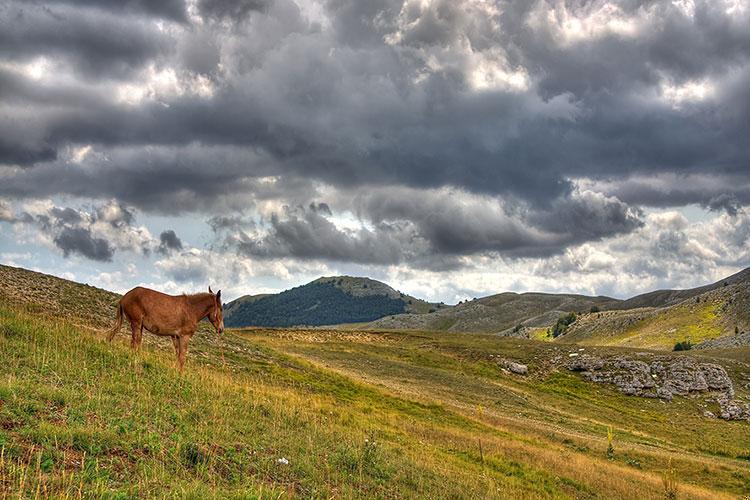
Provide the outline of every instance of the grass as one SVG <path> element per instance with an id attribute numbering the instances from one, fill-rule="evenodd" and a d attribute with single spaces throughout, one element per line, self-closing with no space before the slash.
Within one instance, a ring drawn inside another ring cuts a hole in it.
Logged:
<path id="1" fill-rule="evenodd" d="M 485 436 L 490 451 L 500 432 L 441 407 L 389 396 L 374 388 L 265 349 L 265 359 L 249 359 L 227 371 L 193 363 L 185 376 L 181 378 L 161 352 L 130 353 L 124 346 L 108 344 L 69 325 L 37 319 L 27 313 L 1 308 L 0 354 L 5 361 L 0 374 L 2 444 L 1 481 L 5 493 L 52 496 L 208 496 L 333 496 L 386 497 L 407 493 L 434 497 L 485 496 L 499 490 L 529 497 L 575 496 L 584 486 L 529 463 L 518 463 L 488 451 L 484 465 L 477 458 L 475 435 Z"/>
<path id="2" fill-rule="evenodd" d="M 629 323 L 627 327 L 611 332 L 599 331 L 591 335 L 572 335 L 568 338 L 560 337 L 564 340 L 586 345 L 601 345 L 633 347 L 640 347 L 652 349 L 672 350 L 676 343 L 687 341 L 694 345 L 702 341 L 712 339 L 720 336 L 724 333 L 724 329 L 717 314 L 717 304 L 701 302 L 688 301 L 676 306 L 663 310 L 658 314 L 642 314 L 641 319 Z M 622 313 L 626 315 L 631 313 Z"/>
<path id="3" fill-rule="evenodd" d="M 205 325 L 193 341 L 185 375 L 175 370 L 171 345 L 153 340 L 138 355 L 129 350 L 125 333 L 110 345 L 94 327 L 112 314 L 105 302 L 113 297 L 95 289 L 78 290 L 73 315 L 65 316 L 51 288 L 41 287 L 29 305 L 0 298 L 0 489 L 4 497 L 230 497 L 253 498 L 320 497 L 369 498 L 664 498 L 667 482 L 683 498 L 719 498 L 750 495 L 750 436 L 747 423 L 702 418 L 701 400 L 677 398 L 671 403 L 625 396 L 606 386 L 594 385 L 552 363 L 579 346 L 477 335 L 454 335 L 443 333 L 265 329 L 231 331 L 220 339 Z M 529 376 L 505 374 L 497 364 L 498 357 L 528 364 Z M 721 360 L 735 378 L 747 371 L 747 357 Z M 608 455 L 608 431 L 614 434 L 616 451 Z M 86 312 L 83 302 L 102 308 Z M 738 396 L 747 397 L 746 390 L 738 385 Z"/>
<path id="4" fill-rule="evenodd" d="M 326 341 L 305 342 L 303 333 L 283 339 L 262 330 L 246 334 L 257 344 L 268 345 L 359 380 L 387 388 L 402 397 L 440 404 L 446 409 L 493 426 L 505 433 L 504 448 L 519 446 L 527 460 L 557 471 L 551 456 L 528 443 L 534 442 L 558 455 L 570 447 L 579 452 L 580 470 L 565 469 L 585 485 L 594 480 L 587 470 L 591 467 L 604 467 L 597 462 L 600 457 L 606 457 L 608 426 L 613 427 L 619 445 L 612 464 L 660 474 L 665 464 L 671 457 L 684 482 L 747 494 L 748 485 L 728 472 L 735 466 L 746 472 L 749 465 L 743 456 L 749 444 L 746 423 L 709 420 L 701 417 L 702 409 L 697 401 L 680 398 L 669 404 L 656 400 L 627 397 L 604 386 L 595 386 L 566 371 L 546 371 L 545 362 L 560 349 L 552 344 L 484 336 L 389 333 L 372 335 L 370 340 L 360 337 L 355 340 L 344 334 L 338 341 L 332 333 Z M 501 376 L 490 355 L 524 360 L 536 376 L 527 377 Z M 722 460 L 711 463 L 718 456 L 730 458 L 731 466 Z M 518 460 L 517 455 L 511 453 L 508 458 Z"/>

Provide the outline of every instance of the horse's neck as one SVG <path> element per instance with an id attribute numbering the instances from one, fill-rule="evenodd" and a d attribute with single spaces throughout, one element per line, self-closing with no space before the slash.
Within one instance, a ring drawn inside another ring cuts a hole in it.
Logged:
<path id="1" fill-rule="evenodd" d="M 211 311 L 214 305 L 214 300 L 212 296 L 207 294 L 198 295 L 189 297 L 188 300 L 196 321 L 199 321 L 208 315 Z"/>

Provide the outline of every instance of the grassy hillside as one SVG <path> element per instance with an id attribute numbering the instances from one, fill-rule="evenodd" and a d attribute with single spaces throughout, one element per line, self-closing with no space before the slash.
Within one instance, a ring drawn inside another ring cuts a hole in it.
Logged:
<path id="1" fill-rule="evenodd" d="M 226 305 L 225 312 L 225 322 L 227 326 L 288 326 L 303 325 L 312 326 L 366 322 L 388 315 L 409 312 L 426 312 L 432 307 L 429 303 L 401 293 L 381 282 L 365 278 L 340 276 L 321 278 L 305 285 L 276 294 L 248 296 L 243 297 Z"/>
<path id="2" fill-rule="evenodd" d="M 61 303 L 70 299 L 39 286 L 44 303 L 0 300 L 0 423 L 0 486 L 5 494 L 26 496 L 193 497 L 285 497 L 574 498 L 664 498 L 664 477 L 677 481 L 680 498 L 725 498 L 750 495 L 750 438 L 748 423 L 703 418 L 701 400 L 680 397 L 671 402 L 625 396 L 605 386 L 594 385 L 555 365 L 554 361 L 579 347 L 488 336 L 412 333 L 344 332 L 329 330 L 254 330 L 231 332 L 220 339 L 206 331 L 198 334 L 183 378 L 174 370 L 171 346 L 152 342 L 138 355 L 128 350 L 124 333 L 113 345 L 103 341 L 100 332 L 72 324 L 81 317 L 68 315 Z M 749 372 L 748 357 L 735 351 L 723 358 L 704 358 L 724 365 L 736 381 Z M 499 356 L 529 364 L 529 376 L 511 375 L 501 370 L 495 361 Z M 102 291 L 69 284 L 87 304 Z M 608 457 L 606 434 L 611 425 L 615 452 Z M 593 352 L 625 352 L 610 348 L 585 348 Z M 747 390 L 737 382 L 738 396 L 747 397 Z"/>
<path id="3" fill-rule="evenodd" d="M 704 292 L 667 307 L 634 309 L 625 311 L 605 311 L 600 313 L 580 315 L 564 336 L 558 338 L 559 341 L 593 345 L 611 345 L 641 347 L 671 350 L 677 342 L 688 341 L 693 344 L 714 338 L 733 335 L 737 332 L 750 331 L 750 287 L 746 281 L 727 282 L 727 286 L 710 287 Z"/>
<path id="4" fill-rule="evenodd" d="M 460 332 L 477 332 L 524 336 L 530 331 L 553 324 L 559 315 L 572 311 L 588 311 L 593 307 L 605 308 L 618 301 L 608 297 L 590 297 L 578 295 L 531 293 L 516 294 L 508 292 L 465 302 L 456 306 L 436 309 L 433 313 L 425 315 L 411 314 L 385 317 L 362 327 L 376 329 L 403 329 Z"/>

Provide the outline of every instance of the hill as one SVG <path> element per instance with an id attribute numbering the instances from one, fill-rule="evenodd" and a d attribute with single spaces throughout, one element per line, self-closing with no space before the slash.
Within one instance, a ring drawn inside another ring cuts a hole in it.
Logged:
<path id="1" fill-rule="evenodd" d="M 694 344 L 713 339 L 729 337 L 750 330 L 750 268 L 712 284 L 685 290 L 661 290 L 644 294 L 625 300 L 577 295 L 532 293 L 502 293 L 438 310 L 426 315 L 404 314 L 387 316 L 356 328 L 364 329 L 415 330 L 494 333 L 499 335 L 592 345 L 612 345 L 671 350 L 677 342 L 687 341 Z M 573 313 L 575 320 L 564 329 L 564 335 L 554 338 L 555 323 Z M 726 341 L 717 345 L 745 345 L 744 336 L 735 341 Z"/>
<path id="2" fill-rule="evenodd" d="M 0 272 L 0 289 L 7 290 L 11 273 L 38 293 L 0 299 L 0 422 L 2 494 L 11 497 L 195 497 L 497 498 L 665 498 L 730 498 L 750 495 L 749 423 L 705 417 L 704 412 L 719 412 L 710 392 L 667 400 L 628 396 L 608 385 L 596 384 L 563 365 L 582 351 L 578 346 L 490 336 L 442 333 L 398 333 L 287 329 L 228 331 L 221 339 L 204 330 L 195 337 L 186 373 L 181 377 L 173 366 L 171 345 L 151 342 L 137 355 L 127 348 L 124 334 L 111 344 L 104 341 L 95 317 L 109 317 L 111 307 L 103 302 L 101 315 L 90 304 L 98 298 L 117 296 L 98 289 L 19 270 Z M 749 371 L 746 351 L 655 355 L 643 350 L 585 347 L 586 355 L 619 358 L 627 356 L 664 364 L 685 361 L 720 364 L 734 380 L 737 399 L 750 397 L 742 381 Z M 526 364 L 528 374 L 519 376 L 506 370 L 509 362 Z M 94 322 L 77 325 L 87 314 Z"/>
<path id="3" fill-rule="evenodd" d="M 726 339 L 750 330 L 750 275 L 747 271 L 721 281 L 719 286 L 714 285 L 670 294 L 658 293 L 658 304 L 668 295 L 667 306 L 657 307 L 643 307 L 627 310 L 613 310 L 596 313 L 581 314 L 558 341 L 594 345 L 616 345 L 671 350 L 676 343 L 686 341 L 694 345 L 714 339 Z M 677 302 L 680 297 L 687 297 Z M 728 345 L 733 342 L 723 342 Z M 633 303 L 639 304 L 640 300 Z"/>
<path id="4" fill-rule="evenodd" d="M 400 292 L 381 282 L 367 278 L 338 276 L 320 278 L 310 283 L 277 294 L 245 296 L 229 303 L 225 307 L 225 325 L 232 327 L 257 326 L 270 326 L 279 327 L 301 325 L 313 326 L 367 322 L 389 315 L 409 312 L 422 313 L 435 306 Z"/>
<path id="5" fill-rule="evenodd" d="M 429 314 L 407 314 L 388 316 L 361 327 L 368 329 L 403 329 L 460 332 L 476 332 L 518 336 L 527 336 L 531 331 L 554 324 L 558 317 L 566 312 L 588 310 L 593 307 L 602 308 L 610 307 L 619 301 L 608 297 L 591 297 L 571 294 L 517 293 L 507 292 L 461 303 L 455 306 L 438 309 Z"/>
<path id="6" fill-rule="evenodd" d="M 735 274 L 720 280 L 712 284 L 690 289 L 670 290 L 659 290 L 639 295 L 623 301 L 621 301 L 612 307 L 614 309 L 632 309 L 646 307 L 663 307 L 677 304 L 686 300 L 729 285 L 741 285 L 750 283 L 750 267 Z"/>

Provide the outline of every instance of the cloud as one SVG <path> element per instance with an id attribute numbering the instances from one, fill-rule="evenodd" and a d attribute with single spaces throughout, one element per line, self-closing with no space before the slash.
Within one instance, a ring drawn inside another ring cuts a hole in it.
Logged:
<path id="1" fill-rule="evenodd" d="M 270 2 L 269 0 L 200 0 L 198 4 L 200 12 L 207 18 L 238 20 L 242 20 L 252 12 L 257 11 L 262 11 L 267 8 Z"/>
<path id="2" fill-rule="evenodd" d="M 183 247 L 182 242 L 176 234 L 174 230 L 165 230 L 160 235 L 160 242 L 159 246 L 157 250 L 161 255 L 167 255 L 172 252 L 182 250 Z"/>
<path id="3" fill-rule="evenodd" d="M 26 73 L 39 78 L 48 73 L 55 74 L 57 67 L 72 68 L 87 78 L 126 78 L 138 69 L 166 53 L 173 42 L 158 29 L 156 23 L 146 17 L 124 16 L 101 9 L 81 9 L 72 4 L 52 6 L 30 3 L 12 2 L 4 6 L 0 34 L 0 54 L 4 59 L 18 64 L 31 63 L 37 66 L 26 66 Z"/>
<path id="4" fill-rule="evenodd" d="M 713 211 L 719 211 L 723 210 L 731 216 L 736 216 L 741 208 L 740 202 L 736 196 L 724 193 L 725 194 L 718 195 L 710 199 L 706 206 L 708 208 Z"/>
<path id="5" fill-rule="evenodd" d="M 725 120 L 742 98 L 741 90 L 722 83 L 747 66 L 748 36 L 740 27 L 747 13 L 728 15 L 723 8 L 701 3 L 690 18 L 667 2 L 655 2 L 647 8 L 635 3 L 555 6 L 540 2 L 530 9 L 525 2 L 473 3 L 464 10 L 451 3 L 376 2 L 363 6 L 348 2 L 330 3 L 325 13 L 332 29 L 327 31 L 306 21 L 293 3 L 280 1 L 261 8 L 260 3 L 205 2 L 202 8 L 223 15 L 237 6 L 257 12 L 244 25 L 230 29 L 220 23 L 204 27 L 200 46 L 211 48 L 199 61 L 184 61 L 185 51 L 171 51 L 197 36 L 181 26 L 159 31 L 147 18 L 117 20 L 81 12 L 85 30 L 63 20 L 63 31 L 43 28 L 17 33 L 7 45 L 46 54 L 54 50 L 99 65 L 111 64 L 138 71 L 155 64 L 153 92 L 133 105 L 105 101 L 53 112 L 37 100 L 43 118 L 10 145 L 5 162 L 43 165 L 69 144 L 95 144 L 106 149 L 134 147 L 129 159 L 118 155 L 130 168 L 148 161 L 157 177 L 171 177 L 185 163 L 213 165 L 193 144 L 219 149 L 228 147 L 249 166 L 270 175 L 305 177 L 344 188 L 363 183 L 430 188 L 452 186 L 478 193 L 519 197 L 534 203 L 567 195 L 573 189 L 569 179 L 589 176 L 618 177 L 646 173 L 700 173 L 711 167 L 718 176 L 739 172 L 750 158 L 741 140 L 747 133 L 746 120 Z M 675 110 L 661 90 L 667 81 L 679 86 L 692 80 L 707 80 L 718 89 L 714 98 Z M 109 22 L 133 23 L 148 31 L 121 50 L 117 43 L 88 41 L 91 26 L 106 35 L 119 33 Z M 101 56 L 64 39 L 47 40 L 38 33 L 68 33 L 68 29 L 86 39 L 85 47 L 102 47 Z M 246 177 L 231 165 L 212 170 L 231 183 Z M 58 21 L 35 9 L 28 17 L 41 25 Z M 185 179 L 207 204 L 212 193 L 197 190 L 198 176 Z M 102 66 L 96 73 L 123 79 L 122 70 Z M 577 26 L 584 26 L 569 44 L 560 37 Z M 133 174 L 121 190 L 136 191 L 139 179 Z M 213 76 L 202 81 L 182 65 Z M 587 31 L 589 24 L 610 26 L 609 31 Z M 167 90 L 169 78 L 176 78 L 180 90 Z M 168 158 L 157 147 L 174 149 Z M 18 172 L 19 182 L 31 173 Z"/>
<path id="6" fill-rule="evenodd" d="M 9 203 L 8 203 L 0 199 L 0 222 L 14 222 L 16 219 L 16 217 Z"/>
<path id="7" fill-rule="evenodd" d="M 393 187 L 366 189 L 355 192 L 329 192 L 335 209 L 323 202 L 313 202 L 308 206 L 285 206 L 279 211 L 272 212 L 267 220 L 246 220 L 236 217 L 216 217 L 209 223 L 227 247 L 235 248 L 243 255 L 266 259 L 288 257 L 307 260 L 325 260 L 364 264 L 390 265 L 404 263 L 423 268 L 453 268 L 461 266 L 461 257 L 474 255 L 545 256 L 561 253 L 567 246 L 634 231 L 643 225 L 640 212 L 613 198 L 586 191 L 578 191 L 545 207 L 507 203 L 492 197 L 455 190 L 419 190 Z M 347 214 L 357 217 L 347 219 Z"/>
<path id="8" fill-rule="evenodd" d="M 37 229 L 40 241 L 49 243 L 63 252 L 64 257 L 79 255 L 92 260 L 108 262 L 112 260 L 116 251 L 132 252 L 148 256 L 155 244 L 154 239 L 146 227 L 135 225 L 135 214 L 133 210 L 111 199 L 110 201 L 84 209 L 68 207 L 59 207 L 48 201 L 26 203 L 20 212 L 15 213 L 11 206 L 0 204 L 2 220 L 18 225 Z"/>
<path id="9" fill-rule="evenodd" d="M 48 4 L 53 4 L 57 3 L 89 7 L 106 11 L 121 11 L 126 13 L 151 15 L 162 18 L 175 21 L 183 22 L 187 20 L 186 6 L 184 0 L 130 0 L 126 1 L 118 0 L 54 0 L 46 2 Z"/>
<path id="10" fill-rule="evenodd" d="M 97 209 L 52 212 L 33 214 L 34 225 L 84 241 L 82 230 L 107 241 L 114 252 L 177 251 L 132 222 L 136 210 L 151 214 L 184 215 L 206 221 L 220 235 L 218 244 L 265 264 L 295 258 L 309 265 L 327 261 L 365 266 L 412 266 L 424 270 L 465 268 L 482 259 L 560 259 L 567 251 L 642 233 L 649 208 L 702 206 L 740 220 L 750 198 L 748 135 L 750 131 L 750 10 L 722 1 L 490 1 L 341 0 L 301 5 L 290 0 L 126 1 L 61 0 L 49 3 L 10 1 L 0 10 L 0 197 L 20 203 L 68 197 L 90 201 Z M 677 233 L 662 232 L 664 248 L 683 249 Z M 722 256 L 715 249 L 694 254 L 718 263 Z"/>
<path id="11" fill-rule="evenodd" d="M 89 229 L 77 227 L 64 227 L 53 239 L 55 245 L 62 250 L 65 258 L 72 254 L 79 254 L 89 259 L 99 261 L 111 261 L 114 254 L 114 250 L 106 239 L 93 237 Z"/>

